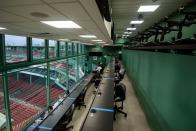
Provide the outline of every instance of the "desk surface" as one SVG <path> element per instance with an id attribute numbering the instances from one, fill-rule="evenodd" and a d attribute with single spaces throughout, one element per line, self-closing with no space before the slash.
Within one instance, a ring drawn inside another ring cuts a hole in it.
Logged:
<path id="1" fill-rule="evenodd" d="M 99 95 L 99 93 L 96 94 L 95 98 L 87 116 L 82 128 L 82 131 L 112 131 L 113 129 L 113 103 L 114 79 L 114 72 L 113 65 L 111 62 L 106 68 L 104 71 L 103 77 L 98 89 L 98 93 L 99 92 L 101 92 L 101 95 Z"/>

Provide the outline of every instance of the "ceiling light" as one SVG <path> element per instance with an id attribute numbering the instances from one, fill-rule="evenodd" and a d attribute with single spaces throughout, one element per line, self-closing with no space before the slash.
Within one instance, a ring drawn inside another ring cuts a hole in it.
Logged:
<path id="1" fill-rule="evenodd" d="M 81 28 L 79 25 L 72 21 L 41 21 L 42 23 L 52 26 L 56 28 Z"/>
<path id="2" fill-rule="evenodd" d="M 79 35 L 80 37 L 85 38 L 96 38 L 96 36 L 94 35 Z"/>
<path id="3" fill-rule="evenodd" d="M 7 28 L 0 27 L 0 30 L 5 30 Z"/>
<path id="4" fill-rule="evenodd" d="M 136 28 L 128 28 L 125 30 L 136 30 Z"/>
<path id="5" fill-rule="evenodd" d="M 142 20 L 138 21 L 140 20 L 136 21 L 131 21 L 130 24 L 141 24 L 145 21 Z"/>
<path id="6" fill-rule="evenodd" d="M 68 39 L 60 39 L 58 40 L 65 41 L 71 41 Z"/>
<path id="7" fill-rule="evenodd" d="M 148 5 L 144 6 L 140 6 L 138 10 L 138 12 L 153 12 L 161 5 Z"/>
<path id="8" fill-rule="evenodd" d="M 124 34 L 132 34 L 132 32 L 124 32 Z"/>
<path id="9" fill-rule="evenodd" d="M 107 42 L 99 41 L 101 42 L 96 42 L 102 44 L 106 43 Z"/>
<path id="10" fill-rule="evenodd" d="M 97 42 L 101 42 L 103 40 L 91 40 Z"/>

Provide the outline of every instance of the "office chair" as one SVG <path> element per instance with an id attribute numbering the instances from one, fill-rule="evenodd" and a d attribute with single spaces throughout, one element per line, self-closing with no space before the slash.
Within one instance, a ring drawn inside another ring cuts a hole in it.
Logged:
<path id="1" fill-rule="evenodd" d="M 126 98 L 126 88 L 124 84 L 120 83 L 120 84 L 115 85 L 114 90 L 114 104 L 115 102 L 114 107 L 114 117 L 113 115 L 115 121 L 116 119 L 116 113 L 119 113 L 124 114 L 125 117 L 127 117 L 127 113 L 124 112 L 120 109 L 123 109 L 123 103 Z M 119 107 L 117 106 L 117 102 L 121 102 L 121 106 Z"/>
<path id="2" fill-rule="evenodd" d="M 64 130 L 73 129 L 73 125 L 68 126 L 68 124 L 72 121 L 73 113 L 74 115 L 75 106 L 73 103 L 72 105 L 69 109 L 64 115 L 61 119 L 59 123 L 57 124 L 55 129 L 53 130 L 56 131 L 60 131 Z"/>
<path id="3" fill-rule="evenodd" d="M 79 111 L 82 105 L 83 106 L 86 108 L 86 105 L 84 101 L 86 94 L 88 88 L 86 87 L 80 94 L 76 101 L 76 106 L 78 106 Z"/>

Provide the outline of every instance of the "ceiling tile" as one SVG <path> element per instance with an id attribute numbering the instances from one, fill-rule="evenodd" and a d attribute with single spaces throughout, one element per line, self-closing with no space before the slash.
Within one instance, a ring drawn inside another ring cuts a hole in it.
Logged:
<path id="1" fill-rule="evenodd" d="M 34 21 L 50 20 L 67 20 L 67 18 L 56 11 L 52 8 L 44 4 L 39 4 L 41 5 L 32 5 L 24 6 L 12 7 L 4 8 L 4 10 L 6 10 L 12 13 L 14 13 L 21 16 L 31 19 Z M 48 17 L 46 18 L 42 18 L 31 16 L 32 11 L 33 12 L 38 12 L 43 13 L 48 15 Z"/>
<path id="2" fill-rule="evenodd" d="M 65 3 L 51 4 L 51 6 L 52 6 L 62 13 L 63 14 L 73 20 L 78 21 L 91 21 L 91 20 L 86 12 L 80 4 L 79 2 L 75 2 L 71 3 Z"/>
<path id="3" fill-rule="evenodd" d="M 17 6 L 31 5 L 34 4 L 39 4 L 43 3 L 39 0 L 1 0 L 0 3 L 0 7 L 4 7 Z"/>

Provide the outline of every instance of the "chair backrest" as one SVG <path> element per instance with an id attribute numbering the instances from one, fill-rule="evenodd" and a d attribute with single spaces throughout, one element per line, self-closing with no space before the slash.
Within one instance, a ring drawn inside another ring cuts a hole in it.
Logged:
<path id="1" fill-rule="evenodd" d="M 119 97 L 120 99 L 125 100 L 126 96 L 126 86 L 122 83 L 117 84 L 114 88 L 115 94 L 115 98 Z"/>
<path id="2" fill-rule="evenodd" d="M 68 111 L 67 111 L 65 115 L 66 119 L 66 121 L 70 122 L 72 119 L 75 108 L 75 105 L 73 103 L 72 105 Z"/>

